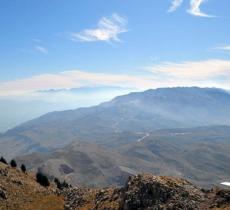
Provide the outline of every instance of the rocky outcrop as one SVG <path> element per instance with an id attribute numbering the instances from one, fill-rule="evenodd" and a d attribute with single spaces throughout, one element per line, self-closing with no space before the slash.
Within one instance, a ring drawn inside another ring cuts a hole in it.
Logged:
<path id="1" fill-rule="evenodd" d="M 125 186 L 121 188 L 90 189 L 86 188 L 70 188 L 63 191 L 59 191 L 60 194 L 64 195 L 66 202 L 65 210 L 89 209 L 94 210 L 185 210 L 226 209 L 230 209 L 230 190 L 203 190 L 194 186 L 193 184 L 183 179 L 170 177 L 147 175 L 139 175 L 137 176 L 130 177 Z"/>
<path id="2" fill-rule="evenodd" d="M 225 189 L 218 189 L 215 193 L 215 195 L 211 205 L 212 208 L 225 208 L 230 209 L 230 191 Z"/>
<path id="3" fill-rule="evenodd" d="M 148 174 L 129 177 L 124 187 L 118 188 L 111 187 L 105 188 L 70 187 L 70 185 L 63 186 L 61 190 L 56 187 L 55 183 L 51 181 L 50 187 L 44 187 L 37 183 L 33 173 L 24 173 L 17 169 L 0 163 L 0 210 L 33 210 L 37 209 L 50 210 L 204 210 L 211 209 L 216 210 L 220 209 L 225 210 L 230 209 L 230 190 L 226 189 L 218 189 L 204 190 L 194 186 L 194 185 L 184 179 L 162 176 L 156 176 Z"/>
<path id="4" fill-rule="evenodd" d="M 65 206 L 64 206 L 66 210 L 73 210 L 77 208 L 79 206 L 84 206 L 84 205 L 86 202 L 85 198 L 84 200 L 84 195 L 88 193 L 86 188 L 85 190 L 76 187 L 74 188 L 70 187 L 62 190 L 57 190 L 57 194 L 59 195 L 63 195 L 65 199 Z"/>
<path id="5" fill-rule="evenodd" d="M 134 177 L 129 180 L 124 189 L 122 195 L 122 199 L 121 208 L 125 210 L 135 209 L 139 210 L 144 209 L 171 209 L 175 210 L 184 209 L 197 209 L 200 203 L 205 200 L 205 194 L 186 180 L 173 178 L 153 176 L 151 175 L 139 176 Z"/>
<path id="6" fill-rule="evenodd" d="M 5 191 L 0 185 L 0 199 L 7 199 L 7 196 Z"/>

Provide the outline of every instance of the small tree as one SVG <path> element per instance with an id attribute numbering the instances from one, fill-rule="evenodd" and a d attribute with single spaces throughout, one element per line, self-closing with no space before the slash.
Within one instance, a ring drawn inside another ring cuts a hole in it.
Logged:
<path id="1" fill-rule="evenodd" d="M 26 171 L 26 167 L 23 163 L 21 166 L 21 170 L 24 174 Z"/>
<path id="2" fill-rule="evenodd" d="M 62 188 L 69 188 L 70 187 L 68 183 L 64 180 L 64 182 L 62 184 Z"/>
<path id="3" fill-rule="evenodd" d="M 17 166 L 17 164 L 15 160 L 13 158 L 10 163 L 11 167 L 16 168 Z"/>
<path id="4" fill-rule="evenodd" d="M 8 164 L 5 158 L 3 157 L 1 157 L 0 159 L 0 163 L 1 162 L 5 164 Z"/>
<path id="5" fill-rule="evenodd" d="M 55 182 L 58 189 L 62 189 L 62 186 L 60 180 L 57 178 L 55 178 L 54 181 Z"/>
<path id="6" fill-rule="evenodd" d="M 45 187 L 48 187 L 50 184 L 48 177 L 41 172 L 37 172 L 36 176 L 37 182 L 41 185 Z"/>
<path id="7" fill-rule="evenodd" d="M 71 186 L 64 180 L 63 182 L 59 182 L 61 181 L 57 178 L 55 178 L 54 181 L 56 184 L 57 188 L 61 190 L 65 188 L 69 188 Z"/>

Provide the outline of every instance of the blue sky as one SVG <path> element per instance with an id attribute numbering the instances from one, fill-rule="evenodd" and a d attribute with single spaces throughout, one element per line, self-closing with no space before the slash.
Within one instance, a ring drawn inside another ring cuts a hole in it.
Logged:
<path id="1" fill-rule="evenodd" d="M 1 28 L 0 45 L 0 99 L 27 101 L 37 100 L 52 103 L 71 103 L 71 107 L 90 105 L 112 98 L 116 95 L 126 93 L 132 90 L 141 90 L 160 87 L 187 86 L 216 87 L 230 89 L 230 0 L 91 0 L 0 0 L 0 24 Z M 85 101 L 84 88 L 100 88 L 99 95 L 97 90 Z M 79 97 L 79 91 L 71 91 L 72 88 L 81 88 L 82 92 Z M 105 88 L 106 94 L 101 90 Z"/>
<path id="2" fill-rule="evenodd" d="M 168 0 L 99 0 L 95 1 L 89 0 L 35 0 L 31 1 L 27 0 L 2 0 L 0 3 L 0 23 L 1 27 L 0 46 L 0 53 L 1 59 L 0 63 L 1 81 L 22 78 L 45 73 L 55 73 L 75 69 L 79 69 L 92 72 L 133 73 L 140 73 L 141 66 L 151 65 L 157 62 L 163 62 L 167 61 L 174 62 L 189 61 L 211 59 L 229 59 L 229 53 L 225 51 L 211 49 L 222 45 L 230 45 L 229 34 L 230 36 L 230 2 L 227 0 L 209 0 L 200 5 L 201 10 L 210 15 L 217 16 L 212 18 L 202 17 L 192 15 L 187 12 L 190 8 L 190 0 L 184 0 L 181 5 L 177 10 L 171 13 L 167 12 L 170 7 L 172 1 Z M 70 34 L 80 32 L 86 29 L 96 28 L 99 21 L 104 17 L 111 18 L 114 13 L 127 19 L 125 27 L 127 31 L 118 35 L 120 42 L 112 40 L 110 42 L 106 41 L 84 42 L 70 40 Z M 40 51 L 35 49 L 40 47 Z"/>

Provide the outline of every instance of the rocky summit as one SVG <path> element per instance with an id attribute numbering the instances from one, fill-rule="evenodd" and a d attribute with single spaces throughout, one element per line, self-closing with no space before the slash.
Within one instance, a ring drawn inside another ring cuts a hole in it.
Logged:
<path id="1" fill-rule="evenodd" d="M 65 197 L 65 210 L 85 209 L 106 210 L 181 210 L 193 210 L 198 209 L 202 210 L 209 209 L 230 209 L 230 190 L 215 188 L 217 189 L 206 190 L 196 187 L 189 182 L 183 179 L 163 176 L 156 176 L 148 174 L 146 175 L 139 175 L 130 177 L 124 187 L 120 188 L 88 189 L 78 188 L 70 188 L 60 191 L 59 194 Z"/>
<path id="2" fill-rule="evenodd" d="M 197 210 L 211 209 L 215 210 L 220 209 L 230 209 L 230 190 L 217 188 L 209 190 L 202 189 L 195 186 L 189 182 L 180 178 L 161 176 L 156 176 L 149 174 L 138 175 L 129 177 L 129 178 L 124 186 L 120 188 L 111 187 L 105 188 L 98 188 L 76 187 L 68 186 L 64 188 L 58 189 L 53 181 L 50 179 L 50 186 L 46 187 L 41 186 L 36 180 L 34 174 L 29 172 L 23 173 L 18 168 L 13 168 L 8 165 L 0 163 L 0 209 L 3 210 Z"/>

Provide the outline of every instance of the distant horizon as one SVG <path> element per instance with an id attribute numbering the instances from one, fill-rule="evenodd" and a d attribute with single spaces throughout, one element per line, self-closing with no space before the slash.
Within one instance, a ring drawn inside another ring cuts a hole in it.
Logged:
<path id="1" fill-rule="evenodd" d="M 0 20 L 2 28 L 0 40 L 0 71 L 1 75 L 0 80 L 0 131 L 24 119 L 26 120 L 50 111 L 70 109 L 77 107 L 91 106 L 106 101 L 110 100 L 116 96 L 126 94 L 130 92 L 167 87 L 212 87 L 230 90 L 230 38 L 229 17 L 230 0 L 219 0 L 173 0 L 153 1 L 113 0 L 107 1 L 101 0 L 93 1 L 89 0 L 31 1 L 21 0 L 19 1 L 0 1 Z"/>
<path id="2" fill-rule="evenodd" d="M 230 65 L 229 16 L 230 1 L 226 0 L 219 1 L 181 0 L 147 1 L 141 2 L 129 0 L 125 2 L 121 0 L 112 0 L 108 3 L 101 0 L 94 2 L 87 0 L 77 2 L 73 0 L 41 2 L 37 0 L 30 2 L 23 0 L 19 2 L 11 2 L 5 1 L 0 4 L 0 17 L 3 29 L 0 40 L 1 48 L 0 53 L 1 57 L 0 68 L 1 73 L 0 84 L 0 99 L 31 100 L 41 100 L 47 102 L 65 102 L 65 96 L 69 101 L 73 96 L 68 93 L 58 96 L 50 94 L 43 94 L 44 91 L 52 89 L 57 90 L 89 87 L 115 87 L 129 90 L 134 89 L 139 90 L 152 89 L 162 87 L 189 86 L 214 87 L 225 89 L 230 89 Z M 53 15 L 49 15 L 51 8 Z M 73 99 L 83 101 L 85 99 Z"/>
<path id="3" fill-rule="evenodd" d="M 100 105 L 111 101 L 117 97 L 120 97 L 128 95 L 134 93 L 141 93 L 146 92 L 151 90 L 156 91 L 154 90 L 169 89 L 193 89 L 191 88 L 198 89 L 214 89 L 223 91 L 230 94 L 230 90 L 222 89 L 223 88 L 209 87 L 187 86 L 177 86 L 175 87 L 163 87 L 159 88 L 142 90 L 136 91 L 130 91 L 130 92 L 119 95 L 115 95 L 109 99 L 97 102 L 94 103 L 94 104 L 82 106 L 72 106 L 72 108 L 68 108 L 68 106 L 66 105 L 62 107 L 61 105 L 59 108 L 58 104 L 53 104 L 47 111 L 41 110 L 41 111 L 37 113 L 33 113 L 33 111 L 29 111 L 33 114 L 24 120 L 24 116 L 22 115 L 20 121 L 18 118 L 18 122 L 13 122 L 12 125 L 8 125 L 7 127 L 1 126 L 1 123 L 4 123 L 4 118 L 3 121 L 0 121 L 0 134 L 2 134 L 15 127 L 23 123 L 34 119 L 49 113 L 54 112 L 58 112 L 75 110 L 81 108 L 88 108 Z M 32 103 L 38 104 L 42 106 L 47 106 L 47 104 L 43 103 L 40 102 L 42 101 L 30 101 L 28 106 L 31 106 L 31 102 Z M 24 108 L 26 109 L 22 108 L 22 114 L 25 114 L 28 110 L 26 110 L 27 107 Z M 6 112 L 6 120 L 7 122 L 7 118 L 13 118 L 9 115 L 10 114 Z M 9 102 L 16 103 L 14 102 L 16 101 L 12 100 L 7 101 Z M 22 102 L 23 107 L 25 104 L 25 102 Z M 0 114 L 1 112 L 1 103 L 0 105 Z M 37 107 L 36 105 L 35 108 Z"/>

